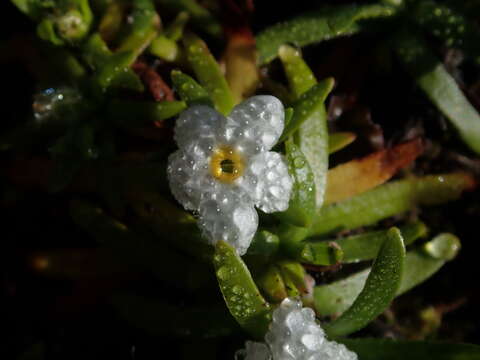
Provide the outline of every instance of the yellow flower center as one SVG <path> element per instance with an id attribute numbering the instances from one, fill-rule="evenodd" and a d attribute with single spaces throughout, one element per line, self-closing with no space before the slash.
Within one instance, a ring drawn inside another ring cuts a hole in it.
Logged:
<path id="1" fill-rule="evenodd" d="M 210 164 L 210 168 L 212 176 L 222 182 L 227 183 L 231 183 L 243 174 L 244 166 L 244 160 L 242 156 L 230 146 L 221 146 L 215 149 L 211 157 Z"/>

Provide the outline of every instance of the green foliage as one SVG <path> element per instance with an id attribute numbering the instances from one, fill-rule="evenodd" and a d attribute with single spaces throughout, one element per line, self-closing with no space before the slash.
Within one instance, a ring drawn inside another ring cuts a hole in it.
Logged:
<path id="1" fill-rule="evenodd" d="M 234 248 L 230 245 L 223 241 L 219 241 L 215 247 L 214 264 L 218 282 L 227 306 L 232 314 L 240 325 L 253 336 L 261 339 L 266 332 L 271 318 L 271 311 L 269 303 L 263 298 L 254 282 L 248 269 Z"/>
<path id="2" fill-rule="evenodd" d="M 316 207 L 315 200 L 315 186 L 313 173 L 305 157 L 299 148 L 290 139 L 285 142 L 286 155 L 290 174 L 294 180 L 292 193 L 287 211 L 278 214 L 279 218 L 296 226 L 307 227 L 311 224 L 314 212 Z"/>
<path id="3" fill-rule="evenodd" d="M 172 82 L 175 90 L 179 95 L 180 98 L 185 101 L 188 105 L 201 104 L 212 106 L 214 105 L 209 95 L 205 89 L 197 83 L 194 79 L 180 71 L 173 70 L 171 74 Z"/>
<path id="4" fill-rule="evenodd" d="M 216 109 L 223 114 L 228 114 L 234 106 L 233 96 L 227 82 L 220 69 L 219 65 L 210 52 L 205 42 L 195 35 L 190 33 L 184 35 L 183 42 L 188 61 L 201 85 L 206 89 L 213 101 Z"/>
<path id="5" fill-rule="evenodd" d="M 462 139 L 470 149 L 478 154 L 480 153 L 480 116 L 476 110 L 470 103 L 459 88 L 456 82 L 443 66 L 431 52 L 426 44 L 417 35 L 411 34 L 403 34 L 399 39 L 397 46 L 397 52 L 407 68 L 414 78 L 418 85 L 425 93 L 433 103 L 450 121 L 459 134 Z"/>
<path id="6" fill-rule="evenodd" d="M 422 283 L 440 269 L 446 263 L 447 259 L 443 258 L 434 258 L 425 251 L 426 248 L 449 245 L 447 253 L 453 254 L 457 254 L 460 247 L 458 238 L 450 234 L 441 234 L 431 240 L 424 245 L 408 252 L 405 257 L 403 276 L 399 287 L 397 290 L 397 296 Z M 348 309 L 363 289 L 367 278 L 370 272 L 369 268 L 352 275 L 344 279 L 325 285 L 320 285 L 315 288 L 315 306 L 318 312 L 323 316 L 341 314 Z"/>
<path id="7" fill-rule="evenodd" d="M 362 20 L 388 17 L 394 15 L 394 9 L 388 6 L 372 4 L 374 5 L 350 5 L 331 7 L 325 7 L 321 10 L 307 14 L 299 16 L 291 20 L 279 23 L 261 32 L 256 38 L 260 61 L 262 64 L 272 60 L 277 56 L 277 52 L 281 45 L 286 44 L 293 44 L 297 46 L 303 46 L 312 44 L 331 39 L 339 36 L 352 34 L 361 30 L 363 25 Z"/>
<path id="8" fill-rule="evenodd" d="M 394 297 L 400 285 L 404 269 L 405 248 L 400 231 L 396 228 L 392 228 L 388 232 L 385 237 L 384 243 L 380 249 L 362 290 L 351 306 L 338 318 L 324 326 L 326 333 L 331 337 L 343 336 L 359 330 L 373 320 L 387 308 Z"/>
<path id="9" fill-rule="evenodd" d="M 383 219 L 409 210 L 416 205 L 434 205 L 457 199 L 463 191 L 473 187 L 473 179 L 465 173 L 452 173 L 454 174 L 436 175 L 400 180 L 387 183 L 367 192 L 338 203 L 326 206 L 319 210 L 315 217 L 311 232 L 311 235 L 325 234 L 344 229 L 349 229 L 374 224 Z"/>

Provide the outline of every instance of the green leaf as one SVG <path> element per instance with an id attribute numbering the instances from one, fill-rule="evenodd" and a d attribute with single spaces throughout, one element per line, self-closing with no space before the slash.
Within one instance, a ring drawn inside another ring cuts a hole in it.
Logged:
<path id="1" fill-rule="evenodd" d="M 325 7 L 319 11 L 298 16 L 291 20 L 279 23 L 268 28 L 261 32 L 256 38 L 257 47 L 259 50 L 259 57 L 262 64 L 273 60 L 277 55 L 278 50 L 281 45 L 289 43 L 299 47 L 308 45 L 331 39 L 335 37 L 353 34 L 361 30 L 362 26 L 361 21 L 366 19 L 381 18 L 392 16 L 395 13 L 393 7 L 373 4 L 360 6 L 354 5 L 349 5 L 330 7 Z"/>
<path id="2" fill-rule="evenodd" d="M 258 230 L 255 235 L 248 249 L 247 255 L 261 255 L 267 257 L 273 256 L 278 252 L 279 246 L 279 237 L 273 233 L 269 231 L 265 230 Z"/>
<path id="3" fill-rule="evenodd" d="M 202 104 L 213 107 L 213 103 L 207 91 L 192 78 L 178 70 L 173 70 L 171 73 L 171 78 L 175 91 L 179 94 L 180 98 L 186 102 L 189 106 L 197 104 Z"/>
<path id="4" fill-rule="evenodd" d="M 418 85 L 425 93 L 432 102 L 446 117 L 457 131 L 460 137 L 470 149 L 480 155 L 480 115 L 470 103 L 458 86 L 455 80 L 447 71 L 442 64 L 428 48 L 428 45 L 416 34 L 410 34 L 406 33 L 398 37 L 396 50 L 400 58 L 414 78 Z"/>
<path id="5" fill-rule="evenodd" d="M 464 50 L 466 56 L 474 57 L 478 63 L 480 60 L 480 47 L 478 41 L 480 34 L 477 24 L 476 24 L 454 8 L 436 1 L 428 0 L 424 0 L 420 2 L 414 2 L 408 9 L 407 13 L 412 20 L 442 41 L 448 47 L 458 48 Z M 455 6 L 462 6 L 464 2 L 460 2 L 460 4 L 455 3 Z M 468 12 L 463 13 L 468 14 Z"/>
<path id="6" fill-rule="evenodd" d="M 345 344 L 348 348 L 356 353 L 361 360 L 405 360 L 403 359 L 418 360 L 432 359 L 439 360 L 476 360 L 480 359 L 480 346 L 472 344 L 462 344 L 421 341 L 389 340 L 391 339 L 371 339 L 365 338 L 363 339 L 340 339 L 339 341 Z"/>
<path id="7" fill-rule="evenodd" d="M 315 209 L 315 186 L 313 173 L 305 157 L 299 148 L 291 140 L 285 141 L 286 155 L 289 171 L 294 181 L 288 209 L 284 212 L 276 214 L 281 220 L 297 226 L 307 227 L 311 224 Z"/>
<path id="8" fill-rule="evenodd" d="M 161 101 L 157 102 L 149 101 L 136 101 L 112 100 L 107 109 L 108 116 L 115 122 L 123 127 L 132 128 L 138 128 L 152 124 L 155 122 L 159 122 L 177 115 L 187 107 L 184 101 Z"/>
<path id="9" fill-rule="evenodd" d="M 301 262 L 319 265 L 331 265 L 341 261 L 343 263 L 354 263 L 362 261 L 374 259 L 388 234 L 388 230 L 380 230 L 346 237 L 339 239 L 322 240 L 308 239 L 300 243 L 296 256 Z M 405 245 L 409 245 L 419 238 L 426 235 L 427 229 L 424 223 L 420 222 L 410 224 L 401 226 L 400 229 Z"/>
<path id="10" fill-rule="evenodd" d="M 327 79 L 320 83 L 315 91 L 311 88 L 318 84 L 311 70 L 302 58 L 300 53 L 288 47 L 282 47 L 282 55 L 281 60 L 292 91 L 296 97 L 301 97 L 297 108 L 295 108 L 293 117 L 288 124 L 288 128 L 296 128 L 299 122 L 301 124 L 294 136 L 295 143 L 297 144 L 305 156 L 312 170 L 314 175 L 316 199 L 316 207 L 320 208 L 322 204 L 326 185 L 326 176 L 328 169 L 328 136 L 326 112 L 323 103 L 324 100 L 333 85 L 333 80 Z"/>
<path id="11" fill-rule="evenodd" d="M 460 249 L 460 240 L 453 234 L 444 233 L 438 235 L 430 241 L 426 243 L 420 248 L 414 251 L 409 252 L 405 260 L 405 271 L 403 280 L 397 294 L 398 295 L 402 294 L 421 283 L 430 277 L 436 272 L 448 261 L 452 260 L 458 253 Z"/>
<path id="12" fill-rule="evenodd" d="M 376 257 L 381 246 L 388 234 L 388 230 L 379 230 L 381 231 L 368 232 L 363 234 L 351 236 L 335 240 L 338 245 L 340 246 L 344 254 L 342 263 L 353 263 L 361 261 L 370 260 Z M 410 224 L 399 227 L 405 246 L 410 244 L 427 234 L 427 228 L 425 224 L 420 222 Z"/>
<path id="13" fill-rule="evenodd" d="M 183 35 L 185 26 L 190 18 L 189 13 L 184 11 L 183 11 L 179 13 L 178 14 L 175 19 L 171 22 L 165 30 L 164 33 L 166 37 L 174 41 L 176 41 L 180 40 Z"/>
<path id="14" fill-rule="evenodd" d="M 204 41 L 192 33 L 184 35 L 183 40 L 188 62 L 192 68 L 200 84 L 206 89 L 213 101 L 216 109 L 220 112 L 226 115 L 230 112 L 234 105 L 234 101 L 233 96 L 226 80 L 222 73 L 218 63 L 212 55 Z"/>
<path id="15" fill-rule="evenodd" d="M 136 55 L 132 51 L 126 52 L 112 53 L 102 38 L 99 33 L 95 33 L 86 41 L 82 49 L 82 55 L 89 66 L 94 70 L 93 83 L 94 89 L 98 92 L 103 92 L 112 87 L 121 87 L 143 92 L 143 85 L 139 78 L 130 67 L 136 59 Z"/>
<path id="16" fill-rule="evenodd" d="M 220 24 L 217 19 L 213 17 L 211 13 L 204 7 L 200 5 L 197 1 L 193 0 L 157 0 L 161 5 L 174 13 L 184 12 L 188 13 L 191 19 L 191 23 L 196 27 L 215 37 L 220 37 L 222 34 L 222 29 Z"/>
<path id="17" fill-rule="evenodd" d="M 230 312 L 240 325 L 243 328 L 253 336 L 260 339 L 264 336 L 268 329 L 271 318 L 271 309 L 269 303 L 263 298 L 254 282 L 248 269 L 234 248 L 224 241 L 218 241 L 215 248 L 214 262 L 217 279 L 225 301 Z"/>
<path id="18" fill-rule="evenodd" d="M 335 133 L 329 134 L 329 139 L 328 143 L 329 149 L 329 154 L 335 153 L 336 152 L 344 148 L 353 142 L 356 138 L 356 134 L 349 132 L 339 132 Z"/>
<path id="19" fill-rule="evenodd" d="M 290 250 L 289 255 L 302 262 L 303 263 L 327 266 L 336 264 L 342 261 L 344 255 L 343 250 L 335 241 L 325 241 L 313 243 L 311 242 L 304 241 L 299 243 L 295 251 Z"/>
<path id="20" fill-rule="evenodd" d="M 132 3 L 132 11 L 130 15 L 131 21 L 128 32 L 124 39 L 121 40 L 116 52 L 132 52 L 135 59 L 145 50 L 156 36 L 160 25 L 160 20 L 156 12 L 154 2 L 151 0 L 137 0 Z"/>
<path id="21" fill-rule="evenodd" d="M 390 229 L 374 263 L 371 271 L 362 290 L 351 306 L 338 318 L 330 323 L 323 326 L 327 334 L 332 337 L 344 336 L 361 329 L 373 320 L 385 310 L 393 299 L 400 285 L 404 266 L 405 249 L 402 237 L 399 230 L 395 228 Z"/>
<path id="22" fill-rule="evenodd" d="M 436 247 L 439 241 L 444 246 L 446 242 L 451 244 L 449 252 L 458 252 L 459 247 L 459 240 L 454 235 L 446 234 L 441 234 L 425 244 L 421 247 L 411 251 L 408 251 L 405 257 L 404 271 L 401 283 L 396 295 L 402 294 L 426 280 L 442 267 L 445 263 L 447 259 L 435 259 L 429 255 L 425 248 Z M 322 316 L 335 315 L 339 315 L 349 308 L 364 286 L 366 280 L 371 269 L 369 268 L 343 279 L 330 284 L 317 286 L 314 291 L 315 305 L 316 309 Z M 445 240 L 446 236 L 450 240 Z"/>
<path id="23" fill-rule="evenodd" d="M 282 275 L 278 266 L 274 265 L 270 265 L 267 270 L 256 279 L 256 282 L 260 288 L 267 298 L 267 299 L 276 303 L 279 303 L 288 296 L 284 281 Z"/>
<path id="24" fill-rule="evenodd" d="M 179 48 L 176 42 L 165 36 L 165 35 L 161 34 L 154 39 L 151 43 L 148 49 L 150 53 L 154 55 L 159 57 L 159 58 L 169 62 L 173 62 L 179 59 L 180 53 Z"/>
<path id="25" fill-rule="evenodd" d="M 322 106 L 326 98 L 332 89 L 334 84 L 333 78 L 328 78 L 313 86 L 307 91 L 301 95 L 297 101 L 293 105 L 293 115 L 291 119 L 287 124 L 279 140 L 279 143 L 283 142 L 291 135 L 306 121 L 314 115 L 318 108 Z"/>
<path id="26" fill-rule="evenodd" d="M 317 212 L 310 235 L 326 234 L 343 229 L 352 229 L 362 226 L 371 225 L 383 219 L 409 210 L 416 205 L 436 205 L 457 199 L 464 190 L 471 189 L 476 185 L 473 179 L 468 173 L 450 173 L 452 174 L 434 175 L 395 181 L 388 183 L 344 201 L 323 207 Z"/>

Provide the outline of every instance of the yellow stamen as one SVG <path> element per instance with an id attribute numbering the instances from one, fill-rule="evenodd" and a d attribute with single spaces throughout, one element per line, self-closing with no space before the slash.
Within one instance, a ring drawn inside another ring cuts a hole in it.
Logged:
<path id="1" fill-rule="evenodd" d="M 242 156 L 230 146 L 219 146 L 213 153 L 211 157 L 210 164 L 210 168 L 212 176 L 222 182 L 227 183 L 231 183 L 243 174 L 244 166 L 244 161 Z"/>

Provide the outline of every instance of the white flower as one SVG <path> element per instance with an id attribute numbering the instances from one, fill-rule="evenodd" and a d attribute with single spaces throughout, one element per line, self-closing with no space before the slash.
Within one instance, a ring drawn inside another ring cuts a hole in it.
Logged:
<path id="1" fill-rule="evenodd" d="M 349 351 L 344 345 L 326 339 L 323 329 L 316 323 L 314 311 L 309 308 L 302 308 L 302 303 L 297 299 L 286 298 L 273 313 L 273 319 L 268 332 L 265 337 L 267 345 L 260 343 L 246 342 L 246 349 L 237 352 L 236 358 L 242 357 L 247 360 L 357 360 L 357 355 L 353 352 Z"/>
<path id="2" fill-rule="evenodd" d="M 228 117 L 223 116 L 210 107 L 201 105 L 192 106 L 182 113 L 177 120 L 175 130 L 175 139 L 180 149 L 169 156 L 168 173 L 170 187 L 175 198 L 188 210 L 196 211 L 199 215 L 198 223 L 205 237 L 213 244 L 222 239 L 234 246 L 241 256 L 245 253 L 258 227 L 258 216 L 254 208 L 256 206 L 265 212 L 285 211 L 288 207 L 292 185 L 287 166 L 280 154 L 269 151 L 278 140 L 284 128 L 284 111 L 282 103 L 274 96 L 255 96 L 236 106 Z"/>

